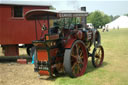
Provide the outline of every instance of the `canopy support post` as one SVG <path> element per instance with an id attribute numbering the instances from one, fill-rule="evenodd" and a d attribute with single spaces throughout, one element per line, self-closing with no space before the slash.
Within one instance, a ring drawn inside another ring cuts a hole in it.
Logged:
<path id="1" fill-rule="evenodd" d="M 37 23 L 35 18 L 35 27 L 36 37 L 36 41 L 38 39 L 37 34 Z"/>

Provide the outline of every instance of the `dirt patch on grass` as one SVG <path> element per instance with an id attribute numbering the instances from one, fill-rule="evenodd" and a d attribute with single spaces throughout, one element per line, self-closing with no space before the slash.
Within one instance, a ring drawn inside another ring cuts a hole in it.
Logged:
<path id="1" fill-rule="evenodd" d="M 47 80 L 48 77 L 47 76 L 43 76 L 43 79 L 40 79 L 38 73 L 37 73 L 33 71 L 33 66 L 34 68 L 33 64 L 25 64 L 9 63 L 0 63 L 0 85 L 53 85 L 54 82 L 51 80 Z"/>
<path id="2" fill-rule="evenodd" d="M 39 77 L 38 73 L 34 72 L 34 65 L 30 63 L 31 58 L 26 54 L 26 49 L 22 48 L 20 48 L 20 56 L 4 56 L 0 47 L 0 85 L 52 85 L 54 84 L 54 80 L 49 79 L 49 78 L 50 77 L 46 76 Z M 30 62 L 27 64 L 19 64 L 15 61 L 19 58 L 24 58 L 28 60 Z"/>

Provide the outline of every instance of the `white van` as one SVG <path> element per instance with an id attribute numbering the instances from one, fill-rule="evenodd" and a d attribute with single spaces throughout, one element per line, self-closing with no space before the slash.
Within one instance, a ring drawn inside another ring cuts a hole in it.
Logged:
<path id="1" fill-rule="evenodd" d="M 87 23 L 88 28 L 93 28 L 95 27 L 91 24 L 93 23 Z"/>

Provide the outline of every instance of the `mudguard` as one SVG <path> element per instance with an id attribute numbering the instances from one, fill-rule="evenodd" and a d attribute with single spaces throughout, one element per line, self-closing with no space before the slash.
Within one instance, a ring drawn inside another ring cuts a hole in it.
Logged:
<path id="1" fill-rule="evenodd" d="M 100 32 L 98 30 L 95 32 L 94 43 L 94 47 L 96 47 L 100 45 L 101 45 L 101 39 Z M 96 36 L 97 36 L 97 37 L 96 38 Z M 96 42 L 97 42 L 97 43 L 96 44 Z"/>
<path id="2" fill-rule="evenodd" d="M 65 49 L 71 48 L 71 47 L 75 40 L 76 42 L 76 39 L 69 39 L 66 44 L 65 47 Z"/>

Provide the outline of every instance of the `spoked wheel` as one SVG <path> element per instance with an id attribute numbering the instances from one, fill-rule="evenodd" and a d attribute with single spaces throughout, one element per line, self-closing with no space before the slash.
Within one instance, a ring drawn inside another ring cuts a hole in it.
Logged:
<path id="1" fill-rule="evenodd" d="M 95 48 L 94 48 L 92 56 L 92 63 L 94 67 L 100 67 L 102 65 L 104 57 L 104 50 L 102 46 L 100 46 L 102 45 L 98 46 Z"/>
<path id="2" fill-rule="evenodd" d="M 72 49 L 67 49 L 65 50 L 64 59 L 64 67 L 67 74 L 71 77 L 76 77 L 80 76 L 84 74 L 86 70 L 88 58 L 87 52 L 84 44 L 81 40 L 78 40 L 74 42 L 71 48 Z"/>

